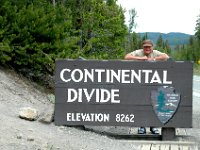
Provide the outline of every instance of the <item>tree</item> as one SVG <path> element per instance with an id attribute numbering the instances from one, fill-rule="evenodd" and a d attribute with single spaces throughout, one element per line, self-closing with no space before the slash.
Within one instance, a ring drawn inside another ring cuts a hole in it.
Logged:
<path id="1" fill-rule="evenodd" d="M 163 48 L 163 43 L 164 43 L 162 38 L 162 34 L 160 34 L 157 40 L 156 45 L 157 49 L 162 48 Z"/>
<path id="2" fill-rule="evenodd" d="M 11 65 L 18 70 L 26 70 L 26 72 L 30 72 L 36 76 L 48 73 L 53 74 L 54 72 L 55 60 L 62 58 L 77 58 L 78 56 L 82 56 L 86 58 L 103 59 L 118 59 L 123 57 L 125 52 L 123 45 L 125 41 L 125 37 L 128 33 L 127 28 L 124 22 L 125 18 L 123 13 L 123 9 L 116 4 L 116 0 L 109 0 L 106 2 L 103 0 L 54 0 L 56 1 L 48 0 L 22 0 L 18 1 L 14 0 L 6 1 L 8 0 L 0 0 L 0 7 L 0 64 L 5 63 Z"/>
<path id="3" fill-rule="evenodd" d="M 142 38 L 142 41 L 146 40 L 147 38 L 148 40 L 148 33 L 146 32 Z"/>
<path id="4" fill-rule="evenodd" d="M 200 50 L 199 52 L 200 46 L 200 15 L 197 17 L 199 17 L 196 22 L 195 32 L 195 36 L 191 36 L 189 40 L 189 44 L 187 45 L 182 46 L 176 54 L 176 57 L 177 55 L 179 59 L 184 60 L 191 60 L 195 62 L 198 62 L 199 58 L 200 59 L 199 55 L 200 57 Z"/>
<path id="5" fill-rule="evenodd" d="M 72 56 L 76 49 L 74 45 L 77 43 L 78 39 L 77 37 L 70 37 L 71 30 L 72 26 L 71 21 L 70 11 L 66 8 L 61 5 L 56 5 L 54 8 L 53 5 L 49 3 L 35 3 L 27 3 L 27 1 L 24 1 L 24 5 L 14 5 L 10 2 L 6 2 L 1 5 L 2 9 L 0 9 L 6 13 L 1 13 L 4 19 L 3 21 L 5 24 L 0 30 L 4 30 L 6 35 L 7 36 L 1 36 L 1 43 L 8 47 L 9 53 L 4 52 L 4 58 L 0 62 L 5 63 L 6 61 L 17 69 L 27 68 L 25 70 L 30 70 L 36 75 L 47 72 L 53 74 L 54 67 L 56 58 L 64 58 Z M 3 52 L 1 49 L 1 53 Z M 5 57 L 5 53 L 7 56 Z"/>
<path id="6" fill-rule="evenodd" d="M 167 39 L 163 44 L 164 52 L 170 55 L 171 53 L 171 48 Z"/>
<path id="7" fill-rule="evenodd" d="M 133 32 L 133 28 L 137 27 L 136 26 L 135 19 L 137 17 L 137 13 L 135 9 L 131 9 L 130 11 L 129 9 L 129 16 L 130 16 L 128 28 L 128 32 L 131 33 Z"/>
<path id="8" fill-rule="evenodd" d="M 106 3 L 101 0 L 84 0 L 79 6 L 79 10 L 76 11 L 75 12 L 79 11 L 79 15 L 72 13 L 74 19 L 78 17 L 80 17 L 79 18 L 75 20 L 80 20 L 80 25 L 75 24 L 76 28 L 76 30 L 80 30 L 81 34 L 81 49 L 79 53 L 79 55 L 80 55 L 87 58 L 106 59 L 121 58 L 124 54 L 124 49 L 121 47 L 124 42 L 126 34 L 127 34 L 127 28 L 124 23 L 124 16 L 122 8 L 119 7 L 116 3 L 116 1 L 107 1 Z"/>
<path id="9" fill-rule="evenodd" d="M 195 35 L 196 38 L 198 38 L 196 39 L 200 41 L 200 15 L 199 15 L 197 20 L 196 23 L 195 32 L 196 30 Z"/>
<path id="10" fill-rule="evenodd" d="M 195 35 L 195 40 L 193 46 L 194 44 L 194 50 L 195 52 L 194 53 L 196 62 L 197 61 L 199 61 L 200 59 L 200 49 L 199 51 L 200 47 L 200 16 L 199 14 L 197 21 L 196 20 L 196 25 L 195 32 L 196 30 Z"/>
<path id="11" fill-rule="evenodd" d="M 138 47 L 137 36 L 137 35 L 134 31 L 133 33 L 133 28 L 134 28 L 136 27 L 135 18 L 137 14 L 135 10 L 136 9 L 132 9 L 130 10 L 129 11 L 129 16 L 130 16 L 128 28 L 128 44 L 127 44 L 128 46 L 126 48 L 126 53 L 127 53 Z"/>

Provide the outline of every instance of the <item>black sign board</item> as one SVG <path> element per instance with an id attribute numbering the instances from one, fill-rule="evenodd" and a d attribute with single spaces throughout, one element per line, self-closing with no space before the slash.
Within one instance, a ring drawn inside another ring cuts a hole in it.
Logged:
<path id="1" fill-rule="evenodd" d="M 108 61 L 86 60 L 58 60 L 56 63 L 56 85 L 55 93 L 56 97 L 55 110 L 55 125 L 87 125 L 118 126 L 137 126 L 178 127 L 192 127 L 192 88 L 193 66 L 192 62 L 173 61 L 159 62 L 147 62 L 125 61 Z"/>

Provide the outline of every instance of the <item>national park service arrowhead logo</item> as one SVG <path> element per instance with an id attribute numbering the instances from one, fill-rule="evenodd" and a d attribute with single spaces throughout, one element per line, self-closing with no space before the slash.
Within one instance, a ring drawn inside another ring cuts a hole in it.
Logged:
<path id="1" fill-rule="evenodd" d="M 157 116 L 162 123 L 165 124 L 172 118 L 176 111 L 180 102 L 180 94 L 176 93 L 175 94 L 175 89 L 172 87 L 164 86 L 157 88 L 157 91 L 152 91 L 151 94 L 151 99 L 153 108 Z"/>

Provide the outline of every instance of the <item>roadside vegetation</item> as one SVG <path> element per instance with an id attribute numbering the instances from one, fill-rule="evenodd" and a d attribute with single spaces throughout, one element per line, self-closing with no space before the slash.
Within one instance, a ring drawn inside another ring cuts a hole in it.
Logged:
<path id="1" fill-rule="evenodd" d="M 196 75 L 200 76 L 200 65 L 195 64 L 194 67 L 194 69 L 193 74 Z"/>

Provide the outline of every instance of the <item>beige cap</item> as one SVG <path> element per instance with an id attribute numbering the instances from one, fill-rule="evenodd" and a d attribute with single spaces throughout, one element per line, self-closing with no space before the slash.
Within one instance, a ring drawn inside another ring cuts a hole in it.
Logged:
<path id="1" fill-rule="evenodd" d="M 142 44 L 143 48 L 145 46 L 153 46 L 153 42 L 150 40 L 144 40 Z"/>

